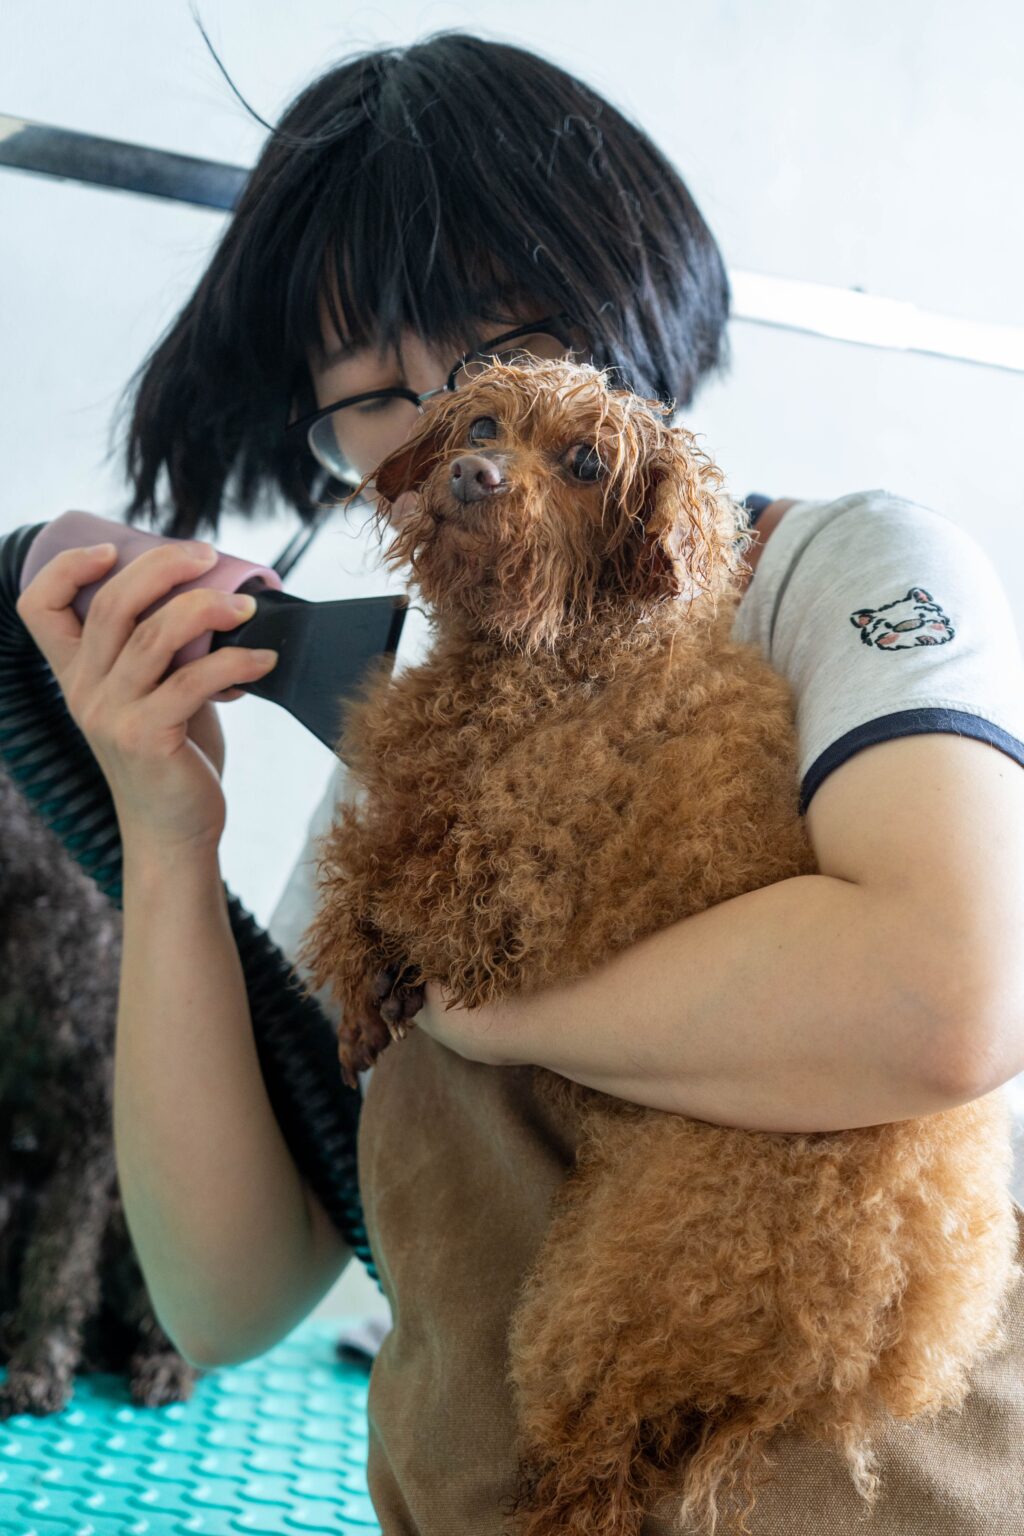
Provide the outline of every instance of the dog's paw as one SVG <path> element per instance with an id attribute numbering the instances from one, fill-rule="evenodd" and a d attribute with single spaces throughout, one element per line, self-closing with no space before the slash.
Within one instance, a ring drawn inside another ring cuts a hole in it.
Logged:
<path id="1" fill-rule="evenodd" d="M 367 984 L 356 1008 L 344 1010 L 338 1033 L 338 1054 L 343 1079 L 350 1088 L 359 1090 L 358 1072 L 370 1069 L 392 1038 L 380 1015 L 379 1007 L 371 994 L 371 986 Z"/>
<path id="2" fill-rule="evenodd" d="M 413 1025 L 414 1016 L 423 1008 L 425 1001 L 425 988 L 422 981 L 398 980 L 403 968 L 396 965 L 383 968 L 376 973 L 371 982 L 371 994 L 379 1010 L 380 1016 L 394 1040 L 402 1040 Z"/>
<path id="3" fill-rule="evenodd" d="M 57 1323 L 44 1332 L 38 1332 L 18 1346 L 10 1357 L 6 1378 L 0 1386 L 0 1419 L 21 1413 L 44 1415 L 57 1412 L 64 1408 L 72 1395 L 75 1375 L 81 1363 L 81 1341 Z"/>
<path id="4" fill-rule="evenodd" d="M 191 1365 L 173 1349 L 147 1356 L 137 1356 L 132 1359 L 129 1369 L 131 1395 L 134 1402 L 144 1407 L 157 1407 L 190 1400 L 196 1382 L 205 1373 Z"/>
<path id="5" fill-rule="evenodd" d="M 358 1073 L 371 1068 L 383 1050 L 392 1042 L 404 1038 L 425 1001 L 424 984 L 398 980 L 407 967 L 392 965 L 380 967 L 369 975 L 354 1009 L 344 1010 L 338 1036 L 339 1058 L 344 1079 L 350 1087 L 358 1088 Z"/>
<path id="6" fill-rule="evenodd" d="M 12 1365 L 8 1369 L 6 1378 L 0 1385 L 0 1421 L 21 1414 L 43 1416 L 58 1412 L 65 1408 L 73 1393 L 73 1377 L 44 1365 L 33 1367 Z"/>

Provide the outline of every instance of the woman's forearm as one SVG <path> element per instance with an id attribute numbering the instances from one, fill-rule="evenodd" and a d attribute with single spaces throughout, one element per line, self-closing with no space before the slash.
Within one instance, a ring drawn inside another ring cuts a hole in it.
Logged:
<path id="1" fill-rule="evenodd" d="M 271 1346 L 305 1316 L 340 1272 L 347 1252 L 340 1238 L 329 1246 L 313 1230 L 307 1193 L 270 1107 L 255 1048 L 244 980 L 215 853 L 134 853 L 126 843 L 123 892 L 124 938 L 115 1061 L 114 1131 L 119 1183 L 128 1224 L 159 1319 L 177 1346 L 198 1365 L 250 1358 Z"/>
<path id="2" fill-rule="evenodd" d="M 936 1006 L 927 952 L 908 935 L 905 908 L 853 882 L 809 874 L 752 891 L 676 923 L 629 947 L 580 980 L 503 1004 L 480 1034 L 493 1062 L 537 1064 L 617 1097 L 721 1124 L 780 1131 L 827 1130 L 888 1122 L 938 1111 L 973 1096 L 950 1085 L 944 1015 Z"/>

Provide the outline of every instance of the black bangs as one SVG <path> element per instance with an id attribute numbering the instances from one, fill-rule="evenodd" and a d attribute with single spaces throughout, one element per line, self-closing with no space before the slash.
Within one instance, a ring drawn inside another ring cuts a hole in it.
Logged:
<path id="1" fill-rule="evenodd" d="M 567 312 L 582 332 L 596 367 L 616 369 L 615 382 L 667 403 L 688 406 L 702 377 L 725 366 L 729 289 L 721 254 L 679 175 L 641 130 L 577 79 L 532 52 L 458 32 L 442 32 L 410 47 L 366 51 L 323 73 L 296 98 L 269 136 L 216 251 L 191 299 L 127 385 L 120 411 L 132 404 L 124 457 L 133 492 L 127 518 L 147 516 L 169 534 L 213 533 L 226 495 L 244 513 L 278 512 L 281 496 L 307 520 L 316 513 L 315 469 L 281 441 L 287 421 L 316 407 L 307 362 L 321 347 L 325 313 L 342 339 L 400 356 L 406 330 L 457 356 L 487 322 Z"/>

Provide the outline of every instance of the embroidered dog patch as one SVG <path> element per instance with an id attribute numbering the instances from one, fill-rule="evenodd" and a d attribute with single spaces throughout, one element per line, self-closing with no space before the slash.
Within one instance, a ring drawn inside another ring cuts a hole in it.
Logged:
<path id="1" fill-rule="evenodd" d="M 927 590 L 913 586 L 905 596 L 874 609 L 864 608 L 850 614 L 850 622 L 859 630 L 863 643 L 885 650 L 909 648 L 914 646 L 944 644 L 954 638 L 955 631 L 949 618 Z"/>

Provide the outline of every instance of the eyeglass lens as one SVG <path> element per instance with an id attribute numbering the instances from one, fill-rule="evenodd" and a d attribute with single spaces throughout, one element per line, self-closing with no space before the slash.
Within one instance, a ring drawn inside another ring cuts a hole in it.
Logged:
<path id="1" fill-rule="evenodd" d="M 420 412 L 412 401 L 397 396 L 380 398 L 342 407 L 317 421 L 309 431 L 309 446 L 319 463 L 332 475 L 344 480 L 360 480 L 408 438 L 415 428 Z M 473 356 L 465 361 L 455 375 L 453 382 L 457 391 L 488 366 L 490 356 L 496 355 L 506 362 L 521 352 L 542 360 L 566 355 L 566 345 L 549 333 L 537 332 L 520 337 L 507 347 L 486 356 Z"/>

